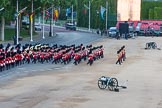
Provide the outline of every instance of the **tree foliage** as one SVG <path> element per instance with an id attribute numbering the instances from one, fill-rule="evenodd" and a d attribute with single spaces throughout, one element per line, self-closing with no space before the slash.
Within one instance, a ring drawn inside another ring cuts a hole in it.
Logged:
<path id="1" fill-rule="evenodd" d="M 102 20 L 100 16 L 100 7 L 102 6 L 106 8 L 106 1 L 108 1 L 108 27 L 110 26 L 114 26 L 116 23 L 116 18 L 113 18 L 113 16 L 116 17 L 117 11 L 117 0 L 90 0 L 91 2 L 91 27 L 93 28 L 97 28 L 104 29 L 106 25 L 105 22 L 106 19 Z M 85 9 L 84 5 L 85 3 L 88 7 L 88 4 L 89 0 L 79 0 L 78 3 L 77 7 L 79 8 L 77 10 L 78 14 L 78 26 L 84 27 L 88 27 L 88 9 L 85 15 L 84 11 Z M 106 18 L 106 14 L 104 12 L 104 18 Z"/>
<path id="2" fill-rule="evenodd" d="M 153 9 L 149 9 L 149 18 L 150 20 L 154 19 L 154 10 Z"/>
<path id="3" fill-rule="evenodd" d="M 156 13 L 157 10 L 158 11 L 157 9 L 160 9 L 158 8 L 154 8 L 157 7 L 161 7 L 162 6 L 162 2 L 158 1 L 154 2 L 156 1 L 142 1 L 141 10 L 141 20 L 147 19 L 151 19 L 149 18 L 151 17 L 152 20 L 152 18 L 155 19 L 162 19 L 161 15 Z M 151 16 L 149 15 L 153 13 L 152 11 L 152 10 L 155 12 L 153 15 L 155 16 Z M 151 9 L 152 9 L 151 11 L 150 9 Z"/>
<path id="4" fill-rule="evenodd" d="M 162 8 L 160 7 L 155 7 L 154 10 L 154 19 L 158 20 L 162 19 L 162 14 L 161 11 L 162 13 Z"/>
<path id="5" fill-rule="evenodd" d="M 0 7 L 0 8 L 4 8 L 5 9 L 1 11 L 0 14 L 2 16 L 3 16 L 8 20 L 10 20 L 12 18 L 10 17 L 12 13 L 11 11 L 13 8 L 12 6 L 10 9 L 11 1 L 7 0 L 0 0 L 0 4 L 1 2 Z"/>
<path id="6" fill-rule="evenodd" d="M 44 6 L 45 10 L 46 9 L 52 5 L 52 3 L 55 7 L 59 7 L 60 8 L 60 12 L 59 19 L 66 20 L 66 15 L 65 17 L 66 11 L 66 9 L 72 5 L 73 5 L 73 10 L 77 12 L 77 22 L 78 26 L 84 27 L 88 27 L 88 20 L 89 16 L 88 14 L 88 10 L 85 11 L 87 11 L 85 14 L 84 11 L 85 9 L 84 4 L 88 6 L 89 0 L 19 0 L 17 1 L 19 1 L 19 10 L 27 6 L 28 7 L 24 13 L 24 14 L 21 15 L 26 15 L 31 13 L 31 2 L 33 1 L 34 5 L 34 10 L 38 8 L 38 7 L 42 7 L 41 8 L 39 11 L 35 11 L 35 15 L 42 12 Z M 117 12 L 117 8 L 116 10 L 117 4 L 117 0 L 90 0 L 91 6 L 91 28 L 101 28 L 101 29 L 105 28 L 105 20 L 102 20 L 100 17 L 100 9 L 101 5 L 104 7 L 106 7 L 106 1 L 108 1 L 108 26 L 111 26 L 115 24 L 116 23 L 116 19 L 115 16 Z M 4 6 L 8 7 L 4 10 L 6 11 L 5 16 L 7 20 L 7 21 L 14 20 L 14 15 L 16 12 L 16 2 L 17 0 L 4 0 L 0 0 L 1 2 L 0 7 Z M 106 19 L 105 15 L 104 13 L 104 16 Z"/>

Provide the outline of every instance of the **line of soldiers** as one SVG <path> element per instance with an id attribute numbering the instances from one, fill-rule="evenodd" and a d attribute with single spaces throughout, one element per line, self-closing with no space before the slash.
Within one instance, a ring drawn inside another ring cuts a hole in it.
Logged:
<path id="1" fill-rule="evenodd" d="M 25 63 L 29 64 L 30 63 L 34 63 L 34 64 L 38 63 L 51 62 L 56 64 L 58 63 L 67 64 L 71 61 L 73 60 L 75 65 L 79 64 L 82 60 L 85 61 L 88 59 L 87 65 L 88 64 L 92 65 L 94 61 L 100 58 L 103 58 L 103 46 L 92 47 L 92 45 L 83 46 L 83 44 L 77 46 L 75 45 L 71 45 L 69 46 L 65 45 L 61 45 L 59 46 L 56 44 L 52 46 L 49 46 L 49 44 L 41 44 L 39 43 L 34 45 L 28 44 L 23 45 L 25 46 L 21 46 L 21 44 L 18 44 L 18 45 L 14 47 L 9 44 L 5 47 L 4 48 L 3 44 L 0 44 L 0 71 L 7 70 L 14 67 L 18 66 Z"/>
<path id="2" fill-rule="evenodd" d="M 117 52 L 117 59 L 116 64 L 118 64 L 119 62 L 120 66 L 122 62 L 126 60 L 126 55 L 125 46 L 122 46 Z"/>
<path id="3" fill-rule="evenodd" d="M 93 49 L 91 45 L 86 47 L 89 49 L 88 61 L 87 64 L 92 65 L 93 63 L 93 61 L 97 60 L 104 57 L 103 50 L 103 46 L 101 45 L 102 46 L 93 47 Z"/>

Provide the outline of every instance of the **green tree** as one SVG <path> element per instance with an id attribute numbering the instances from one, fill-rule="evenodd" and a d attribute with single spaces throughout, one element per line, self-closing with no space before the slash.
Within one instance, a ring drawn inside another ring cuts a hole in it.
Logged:
<path id="1" fill-rule="evenodd" d="M 106 7 L 106 1 L 108 1 L 108 26 L 114 26 L 116 24 L 116 20 L 117 6 L 117 0 L 91 0 L 89 1 L 91 1 L 91 28 L 97 28 L 104 29 L 105 27 L 105 20 L 102 20 L 100 17 L 100 9 L 101 5 L 104 7 Z M 88 5 L 88 2 L 89 0 L 82 0 L 78 0 L 78 26 L 84 27 L 88 27 L 88 9 L 87 12 L 86 16 L 85 14 L 83 14 L 84 4 Z M 106 18 L 106 14 L 104 14 L 104 18 Z M 110 19 L 111 18 L 113 19 Z"/>
<path id="2" fill-rule="evenodd" d="M 148 19 L 149 19 L 149 11 L 150 9 L 154 9 L 156 7 L 161 7 L 162 6 L 162 2 L 158 1 L 154 2 L 156 1 L 142 1 L 141 8 L 141 20 Z M 154 16 L 154 18 L 155 18 L 155 17 Z M 162 18 L 161 17 L 161 19 L 162 19 Z"/>
<path id="3" fill-rule="evenodd" d="M 1 2 L 0 7 L 0 8 L 4 10 L 2 10 L 0 11 L 1 17 L 1 38 L 0 38 L 3 42 L 4 40 L 4 30 L 5 22 L 5 18 L 7 18 L 9 14 L 9 10 L 7 10 L 9 5 L 10 5 L 10 1 L 6 0 L 0 0 L 0 4 Z M 5 9 L 3 9 L 3 8 L 4 8 Z"/>
<path id="4" fill-rule="evenodd" d="M 158 20 L 162 19 L 162 13 L 161 15 L 162 9 L 161 7 L 155 7 L 154 10 L 154 19 Z"/>
<path id="5" fill-rule="evenodd" d="M 150 21 L 152 19 L 154 19 L 154 10 L 153 9 L 149 9 L 149 17 Z"/>
<path id="6" fill-rule="evenodd" d="M 39 14 L 43 11 L 42 10 L 46 10 L 48 8 L 52 6 L 52 4 L 56 7 L 60 7 L 60 12 L 59 19 L 67 20 L 66 19 L 66 15 L 65 17 L 66 9 L 69 7 L 73 4 L 74 11 L 77 11 L 77 22 L 78 26 L 83 27 L 88 27 L 88 18 L 89 20 L 88 9 L 86 14 L 83 13 L 84 8 L 85 10 L 84 4 L 88 5 L 89 0 L 22 0 L 18 0 L 19 1 L 19 10 L 27 6 L 28 7 L 24 13 L 20 16 L 19 21 L 21 21 L 21 17 L 26 15 L 26 14 L 30 15 L 31 13 L 32 6 L 31 5 L 33 1 L 33 10 L 36 10 L 39 6 L 42 9 L 38 11 L 34 11 L 34 16 Z M 117 0 L 90 0 L 91 4 L 91 28 L 98 28 L 102 29 L 105 28 L 105 20 L 101 20 L 100 15 L 100 7 L 101 5 L 105 7 L 106 1 L 108 1 L 108 26 L 116 25 L 114 24 L 116 23 L 114 19 L 116 19 L 115 16 L 117 12 Z M 16 12 L 16 0 L 0 0 L 1 2 L 0 7 L 6 7 L 5 10 L 1 16 L 4 17 L 3 20 L 1 23 L 4 22 L 10 22 L 11 20 L 15 20 L 14 16 Z M 34 23 L 34 17 L 33 19 L 33 23 Z M 7 21 L 4 21 L 4 19 L 5 17 L 5 20 Z M 21 22 L 18 23 L 21 24 Z M 31 25 L 33 26 L 35 25 Z M 104 16 L 105 18 L 105 15 Z M 4 23 L 3 24 L 4 26 Z"/>

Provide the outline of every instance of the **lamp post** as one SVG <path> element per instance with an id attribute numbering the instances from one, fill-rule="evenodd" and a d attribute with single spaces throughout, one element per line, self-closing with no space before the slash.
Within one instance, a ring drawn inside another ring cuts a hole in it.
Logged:
<path id="1" fill-rule="evenodd" d="M 17 39 L 16 44 L 20 43 L 19 42 L 18 37 L 18 0 L 17 1 L 17 11 L 16 24 L 16 29 L 17 27 L 16 32 L 16 41 Z"/>
<path id="2" fill-rule="evenodd" d="M 105 28 L 107 31 L 107 22 L 108 10 L 108 2 L 106 0 L 106 28 Z"/>
<path id="3" fill-rule="evenodd" d="M 89 10 L 89 22 L 88 29 L 90 32 L 91 22 L 90 24 L 91 20 L 91 11 L 90 7 L 91 9 L 91 4 L 89 0 L 89 6 L 88 6 L 84 4 L 84 7 Z"/>
<path id="4" fill-rule="evenodd" d="M 43 37 L 41 38 L 45 39 L 44 32 L 44 19 L 45 15 L 44 17 L 45 11 L 43 7 Z"/>
<path id="5" fill-rule="evenodd" d="M 51 28 L 52 16 L 50 12 L 50 28 L 49 35 L 51 38 L 52 33 L 51 35 Z"/>
<path id="6" fill-rule="evenodd" d="M 51 18 L 50 21 L 50 29 L 49 36 L 53 36 L 54 35 L 53 30 L 53 24 L 54 20 L 53 22 L 54 12 L 54 5 L 52 4 L 51 8 L 51 12 L 50 15 L 51 13 L 50 18 Z"/>
<path id="7" fill-rule="evenodd" d="M 14 45 L 18 44 L 17 43 L 17 15 L 15 13 L 15 34 L 13 38 L 14 42 Z"/>
<path id="8" fill-rule="evenodd" d="M 31 35 L 30 33 L 31 37 L 31 41 L 30 39 L 31 43 L 33 40 L 33 16 L 35 11 L 41 8 L 42 7 L 39 7 L 34 10 L 33 9 L 33 0 L 32 0 L 32 4 L 31 8 L 32 6 L 31 11 L 30 19 L 31 23 L 30 28 Z"/>
<path id="9" fill-rule="evenodd" d="M 52 29 L 52 34 L 50 35 L 54 36 L 53 31 L 53 24 L 54 20 L 53 22 L 54 12 L 54 7 L 52 3 L 52 16 L 51 14 L 52 18 L 52 27 L 51 31 Z"/>
<path id="10" fill-rule="evenodd" d="M 33 0 L 32 0 L 32 4 L 31 8 L 32 6 L 31 11 L 32 15 L 31 16 L 31 26 L 30 29 L 31 27 L 30 33 L 31 31 L 31 40 L 30 40 L 32 43 L 33 39 Z"/>
<path id="11" fill-rule="evenodd" d="M 24 8 L 19 11 L 18 10 L 18 0 L 17 1 L 17 5 L 16 3 L 17 7 L 16 12 L 18 14 L 15 15 L 16 19 L 16 31 L 15 29 L 16 33 L 16 37 L 14 37 L 14 44 L 19 44 L 19 33 L 18 22 L 18 18 L 20 14 L 24 12 L 27 8 L 27 7 Z"/>
<path id="12" fill-rule="evenodd" d="M 89 0 L 89 32 L 90 30 L 90 24 L 91 20 L 90 22 L 91 16 L 91 12 L 90 14 L 91 10 L 90 7 L 91 5 Z"/>
<path id="13" fill-rule="evenodd" d="M 73 16 L 73 4 L 72 6 L 72 10 L 71 19 L 72 17 L 71 22 L 73 23 L 74 22 L 73 19 L 74 21 Z"/>
<path id="14" fill-rule="evenodd" d="M 25 11 L 27 7 L 24 8 L 19 11 L 18 10 L 18 0 L 17 1 L 17 8 L 16 21 L 16 44 L 19 44 L 19 30 L 18 25 L 19 15 Z"/>
<path id="15" fill-rule="evenodd" d="M 51 30 L 51 36 L 54 36 L 54 25 L 53 27 L 54 21 L 54 11 L 55 9 L 53 3 L 52 6 L 52 10 L 51 14 L 53 15 L 51 15 L 52 19 L 51 17 L 52 22 L 51 27 L 52 27 Z"/>
<path id="16" fill-rule="evenodd" d="M 44 35 L 44 19 L 45 15 L 44 17 L 45 10 L 46 11 L 49 9 L 53 8 L 53 4 L 52 7 L 47 8 L 46 10 L 44 8 L 43 11 L 43 40 L 45 38 Z M 52 23 L 51 19 L 52 19 L 50 14 L 50 29 L 49 36 L 51 36 L 51 21 Z M 53 11 L 53 10 L 52 9 L 52 11 Z"/>
<path id="17" fill-rule="evenodd" d="M 1 26 L 2 24 L 1 31 L 1 40 L 4 41 L 4 24 L 5 26 L 4 21 L 5 23 L 4 18 L 2 15 L 2 19 Z M 4 7 L 0 9 L 0 12 L 4 10 Z"/>

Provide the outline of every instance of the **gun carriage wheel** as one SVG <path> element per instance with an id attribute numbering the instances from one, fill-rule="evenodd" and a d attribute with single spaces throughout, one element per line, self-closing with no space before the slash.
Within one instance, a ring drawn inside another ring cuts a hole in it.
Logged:
<path id="1" fill-rule="evenodd" d="M 118 85 L 118 80 L 115 78 L 110 78 L 110 79 L 107 85 L 108 85 L 108 89 L 111 91 L 115 91 L 113 90 L 117 89 Z"/>
<path id="2" fill-rule="evenodd" d="M 101 89 L 105 89 L 107 86 L 107 80 L 105 80 L 99 79 L 98 82 L 98 87 Z"/>

